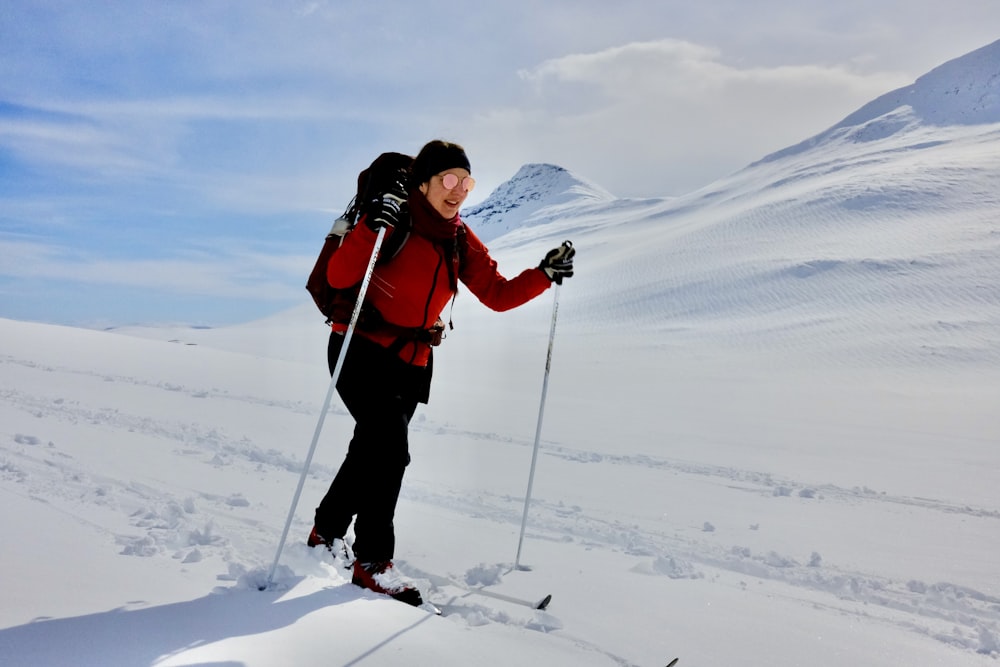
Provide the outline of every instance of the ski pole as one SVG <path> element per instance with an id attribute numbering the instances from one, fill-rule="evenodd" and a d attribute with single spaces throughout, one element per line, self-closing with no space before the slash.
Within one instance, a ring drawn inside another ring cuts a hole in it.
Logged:
<path id="1" fill-rule="evenodd" d="M 546 362 L 540 403 L 533 450 L 519 539 L 514 569 L 520 569 L 520 559 L 531 497 L 535 470 L 540 443 L 540 439 L 550 370 L 558 310 L 560 284 L 556 283 L 554 290 L 554 299 Z"/>
<path id="2" fill-rule="evenodd" d="M 260 591 L 266 590 L 272 583 L 280 558 L 308 472 L 332 399 L 346 355 L 347 350 L 355 329 L 386 231 L 386 226 L 380 226 L 366 271 L 359 289 L 359 293 L 352 314 L 331 378 L 330 382 L 314 433 L 292 501 L 276 553 L 265 584 L 259 587 Z"/>

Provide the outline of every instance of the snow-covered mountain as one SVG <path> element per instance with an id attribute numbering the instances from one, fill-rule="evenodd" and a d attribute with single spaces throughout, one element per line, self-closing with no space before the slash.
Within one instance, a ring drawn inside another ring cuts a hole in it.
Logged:
<path id="1" fill-rule="evenodd" d="M 834 126 L 814 137 L 764 158 L 763 163 L 802 152 L 831 141 L 869 142 L 889 137 L 896 133 L 923 126 L 938 127 L 1000 123 L 1000 40 L 950 61 L 919 77 L 915 83 L 885 94 L 865 105 Z"/>
<path id="2" fill-rule="evenodd" d="M 547 222 L 534 233 L 552 242 L 574 237 L 578 247 L 578 275 L 573 284 L 588 296 L 565 314 L 589 328 L 672 331 L 675 341 L 689 332 L 703 342 L 709 330 L 718 345 L 824 355 L 849 363 L 924 363 L 945 358 L 1000 362 L 1000 296 L 990 285 L 1000 284 L 1000 242 L 996 222 L 1000 208 L 1000 123 L 987 121 L 1000 117 L 1000 45 L 1000 41 L 934 70 L 909 87 L 878 99 L 817 137 L 769 157 L 689 195 L 667 200 L 634 201 L 600 198 L 587 199 L 587 209 L 571 215 L 539 198 L 530 220 Z M 524 168 L 516 181 L 497 190 L 518 193 L 546 187 L 551 171 Z M 505 229 L 526 223 L 516 208 L 509 218 L 498 204 L 490 223 Z M 492 242 L 496 250 L 523 245 L 526 236 L 520 229 Z M 957 343 L 954 331 L 968 334 Z"/>
<path id="3" fill-rule="evenodd" d="M 0 320 L 0 516 L 5 552 L 0 578 L 0 664 L 17 666 L 348 665 L 662 665 L 679 654 L 681 665 L 995 667 L 1000 653 L 1000 597 L 996 589 L 1000 528 L 997 406 L 1000 402 L 1000 122 L 977 105 L 996 90 L 996 44 L 921 77 L 906 96 L 916 107 L 881 98 L 827 132 L 681 198 L 619 200 L 555 167 L 529 165 L 468 216 L 508 275 L 535 264 L 548 248 L 569 237 L 578 248 L 576 276 L 521 309 L 489 313 L 463 290 L 453 309 L 455 328 L 435 353 L 435 388 L 410 427 L 411 456 L 397 519 L 397 561 L 447 613 L 444 619 L 362 592 L 303 543 L 316 506 L 343 456 L 353 423 L 336 400 L 327 420 L 272 590 L 256 590 L 270 565 L 326 389 L 325 327 L 303 289 L 303 305 L 262 321 L 218 329 L 92 331 Z M 545 367 L 551 369 L 523 560 L 531 570 L 513 568 Z M 949 113 L 929 107 L 949 77 L 968 94 Z M 545 613 L 518 603 L 554 594 Z M 467 590 L 480 585 L 507 600 Z"/>
<path id="4" fill-rule="evenodd" d="M 558 216 L 571 216 L 582 207 L 615 199 L 606 190 L 575 175 L 562 167 L 546 164 L 526 164 L 512 178 L 494 190 L 486 200 L 462 212 L 462 218 L 475 229 L 480 238 L 488 241 L 517 228 L 542 225 Z"/>

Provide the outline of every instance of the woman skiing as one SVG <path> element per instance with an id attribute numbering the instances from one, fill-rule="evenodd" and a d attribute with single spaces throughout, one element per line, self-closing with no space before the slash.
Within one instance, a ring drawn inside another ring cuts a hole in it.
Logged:
<path id="1" fill-rule="evenodd" d="M 326 270 L 330 286 L 342 289 L 358 283 L 366 271 L 379 228 L 386 225 L 388 234 L 410 233 L 391 261 L 381 260 L 375 267 L 365 300 L 377 314 L 355 329 L 336 388 L 356 424 L 344 461 L 315 513 L 315 523 L 307 544 L 324 547 L 350 562 L 344 536 L 354 519 L 353 578 L 355 584 L 415 605 L 423 604 L 419 590 L 398 574 L 393 565 L 395 542 L 393 519 L 406 465 L 410 462 L 407 428 L 418 404 L 428 402 L 432 368 L 432 347 L 440 342 L 444 326 L 440 315 L 455 296 L 460 282 L 488 308 L 501 312 L 522 305 L 573 274 L 573 247 L 568 243 L 548 252 L 538 267 L 527 269 L 510 280 L 502 276 L 483 242 L 461 221 L 458 211 L 475 184 L 464 148 L 438 139 L 426 144 L 381 200 L 379 208 L 363 217 L 346 237 Z M 332 372 L 344 341 L 345 324 L 333 324 L 327 357 Z"/>

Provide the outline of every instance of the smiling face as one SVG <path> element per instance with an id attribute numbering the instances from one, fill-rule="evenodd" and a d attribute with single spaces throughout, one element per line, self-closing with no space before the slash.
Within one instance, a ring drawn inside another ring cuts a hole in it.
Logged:
<path id="1" fill-rule="evenodd" d="M 462 204 L 468 195 L 464 181 L 465 177 L 469 176 L 470 172 L 462 168 L 452 168 L 431 177 L 429 181 L 421 184 L 419 188 L 433 208 L 445 219 L 452 219 L 458 214 Z M 443 177 L 447 174 L 453 174 L 459 178 L 454 188 L 449 189 L 443 185 Z"/>

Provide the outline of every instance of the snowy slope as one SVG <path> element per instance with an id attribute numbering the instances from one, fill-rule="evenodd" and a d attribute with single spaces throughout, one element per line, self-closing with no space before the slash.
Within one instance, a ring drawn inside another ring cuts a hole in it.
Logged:
<path id="1" fill-rule="evenodd" d="M 944 64 L 919 78 L 914 84 L 890 92 L 874 100 L 848 116 L 841 122 L 817 136 L 764 158 L 765 162 L 804 151 L 819 144 L 842 139 L 859 142 L 878 140 L 915 125 L 943 127 L 1000 123 L 1000 39 L 998 41 Z"/>
<path id="2" fill-rule="evenodd" d="M 578 248 L 578 273 L 562 287 L 509 314 L 490 313 L 463 291 L 452 314 L 456 327 L 438 352 L 431 402 L 413 420 L 409 467 L 398 514 L 398 562 L 446 612 L 441 618 L 363 593 L 302 544 L 313 511 L 343 455 L 351 421 L 334 401 L 272 590 L 257 592 L 273 554 L 327 386 L 322 318 L 310 304 L 238 327 L 100 332 L 0 320 L 0 489 L 5 568 L 0 575 L 0 665 L 412 665 L 661 665 L 681 655 L 681 666 L 996 665 L 1000 654 L 998 459 L 1000 380 L 999 122 L 970 123 L 960 109 L 931 119 L 889 103 L 806 145 L 773 156 L 683 198 L 641 201 L 616 199 L 554 167 L 528 166 L 491 198 L 507 216 L 467 216 L 474 228 L 511 229 L 489 243 L 507 275 L 536 264 L 546 249 L 570 237 Z M 559 317 L 524 559 L 532 571 L 512 571 L 538 411 L 549 326 L 556 296 Z M 967 89 L 990 90 L 998 61 L 976 52 L 918 80 L 910 97 L 929 97 L 950 70 Z M 550 592 L 555 600 L 545 613 L 450 586 L 447 577 L 528 601 Z"/>

